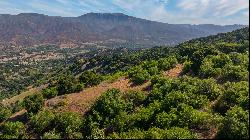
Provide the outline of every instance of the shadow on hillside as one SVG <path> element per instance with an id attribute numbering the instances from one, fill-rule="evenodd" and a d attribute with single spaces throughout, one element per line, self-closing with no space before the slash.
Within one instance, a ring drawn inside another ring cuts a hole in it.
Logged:
<path id="1" fill-rule="evenodd" d="M 26 112 L 23 112 L 23 113 L 15 115 L 16 116 L 11 117 L 8 119 L 6 120 L 8 121 L 15 122 L 16 121 L 23 122 L 24 123 L 28 121 L 28 117 Z"/>

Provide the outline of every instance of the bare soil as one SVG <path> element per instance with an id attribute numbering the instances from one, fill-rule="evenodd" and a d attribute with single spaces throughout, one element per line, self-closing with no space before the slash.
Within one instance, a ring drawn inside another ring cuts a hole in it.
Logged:
<path id="1" fill-rule="evenodd" d="M 148 89 L 146 88 L 150 85 L 150 81 L 142 85 L 138 86 L 132 86 L 132 83 L 128 80 L 130 79 L 126 79 L 123 77 L 112 83 L 108 83 L 107 81 L 103 82 L 97 86 L 88 88 L 78 93 L 74 93 L 53 98 L 46 101 L 46 107 L 57 111 L 61 111 L 66 112 L 70 111 L 71 112 L 76 112 L 82 114 L 89 110 L 90 108 L 93 104 L 102 94 L 103 93 L 109 89 L 115 88 L 120 90 L 124 92 L 131 90 L 138 90 L 142 91 Z M 60 104 L 59 106 L 57 105 Z"/>
<path id="2" fill-rule="evenodd" d="M 180 76 L 182 72 L 182 70 L 184 66 L 183 64 L 178 64 L 175 66 L 176 67 L 167 71 L 164 71 L 163 74 L 164 76 L 172 78 L 175 78 Z"/>

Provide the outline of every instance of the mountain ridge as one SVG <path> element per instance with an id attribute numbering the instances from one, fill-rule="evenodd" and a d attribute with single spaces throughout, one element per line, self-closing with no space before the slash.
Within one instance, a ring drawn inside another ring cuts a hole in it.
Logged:
<path id="1" fill-rule="evenodd" d="M 122 13 L 89 13 L 76 17 L 69 17 L 51 16 L 35 13 L 21 13 L 16 15 L 0 14 L 0 44 L 9 45 L 20 45 L 29 46 L 43 44 L 56 44 L 58 45 L 70 43 L 77 45 L 89 42 L 99 44 L 97 45 L 118 44 L 136 44 L 148 47 L 166 45 L 175 45 L 181 42 L 189 40 L 194 38 L 203 37 L 223 32 L 228 32 L 237 29 L 245 27 L 245 25 L 227 25 L 225 26 L 209 24 L 192 25 L 190 24 L 173 24 L 165 23 L 138 18 L 126 15 Z"/>

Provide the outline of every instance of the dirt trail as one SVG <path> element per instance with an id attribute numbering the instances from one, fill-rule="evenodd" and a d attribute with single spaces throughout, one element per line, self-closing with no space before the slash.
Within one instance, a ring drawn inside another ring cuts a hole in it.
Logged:
<path id="1" fill-rule="evenodd" d="M 103 93 L 109 89 L 114 88 L 120 89 L 122 92 L 130 90 L 146 90 L 147 88 L 150 84 L 150 82 L 148 82 L 140 86 L 133 86 L 132 83 L 129 82 L 129 79 L 121 78 L 116 81 L 112 83 L 104 82 L 94 87 L 88 88 L 83 90 L 82 92 L 69 94 L 67 95 L 60 96 L 50 99 L 46 101 L 46 107 L 51 108 L 52 108 L 57 111 L 68 111 L 82 113 L 86 112 L 101 95 Z"/>
<path id="2" fill-rule="evenodd" d="M 150 81 L 144 84 L 139 86 L 135 86 L 127 79 L 123 77 L 112 83 L 107 82 L 109 81 L 105 81 L 98 85 L 94 87 L 87 88 L 82 91 L 78 93 L 74 93 L 55 97 L 55 98 L 50 99 L 45 102 L 45 107 L 48 108 L 58 111 L 68 112 L 66 111 L 81 113 L 81 114 L 85 112 L 90 109 L 90 108 L 93 104 L 102 94 L 103 93 L 109 89 L 113 88 L 117 88 L 123 92 L 131 90 L 136 90 L 145 91 L 149 90 Z M 168 71 L 163 72 L 164 77 L 165 76 L 174 78 L 180 76 L 183 66 L 182 64 L 177 64 L 176 67 Z M 9 118 L 13 119 L 25 113 L 25 109 L 20 111 L 14 114 Z M 37 89 L 33 89 L 31 88 L 28 93 L 29 93 L 28 95 L 26 92 L 25 96 L 31 95 L 30 90 L 39 90 Z"/>
<path id="3" fill-rule="evenodd" d="M 136 90 L 145 91 L 149 89 L 150 82 L 148 82 L 140 86 L 135 86 L 131 83 L 130 83 L 129 79 L 123 77 L 119 79 L 112 83 L 107 83 L 109 82 L 105 81 L 98 85 L 97 86 L 88 88 L 78 93 L 74 93 L 56 97 L 48 100 L 46 102 L 46 107 L 57 111 L 61 111 L 65 112 L 69 111 L 72 112 L 77 112 L 82 114 L 88 110 L 90 109 L 90 108 L 93 104 L 102 94 L 103 93 L 109 89 L 114 88 L 121 90 L 123 92 L 130 90 Z M 163 75 L 167 76 L 172 78 L 180 76 L 181 72 L 182 72 L 183 66 L 182 64 L 177 64 L 176 67 L 168 71 L 163 72 Z"/>
<path id="4" fill-rule="evenodd" d="M 167 71 L 165 71 L 164 70 L 163 75 L 171 78 L 175 78 L 180 76 L 184 66 L 183 64 L 178 64 L 175 66 L 176 67 Z"/>
<path id="5" fill-rule="evenodd" d="M 75 112 L 81 114 L 83 114 L 90 109 L 90 108 L 95 102 L 103 93 L 109 89 L 114 88 L 121 90 L 123 92 L 131 90 L 135 90 L 146 91 L 150 88 L 147 88 L 150 86 L 150 82 L 148 82 L 140 86 L 135 86 L 131 83 L 128 81 L 130 80 L 123 77 L 112 83 L 107 82 L 109 81 L 105 81 L 98 85 L 94 87 L 87 88 L 82 91 L 78 93 L 74 93 L 55 97 L 55 98 L 50 99 L 45 102 L 45 107 L 56 111 L 65 112 Z M 174 78 L 179 77 L 181 74 L 183 68 L 183 64 L 177 64 L 176 67 L 170 70 L 166 71 L 163 72 L 163 75 L 167 77 Z M 204 132 L 197 132 L 199 136 L 199 138 L 204 139 L 211 139 L 215 138 L 216 132 L 217 134 L 218 129 L 214 127 L 211 127 L 210 129 Z M 23 109 L 23 110 L 20 111 L 12 115 L 8 120 L 9 121 L 21 120 L 25 119 L 23 114 L 27 111 Z"/>

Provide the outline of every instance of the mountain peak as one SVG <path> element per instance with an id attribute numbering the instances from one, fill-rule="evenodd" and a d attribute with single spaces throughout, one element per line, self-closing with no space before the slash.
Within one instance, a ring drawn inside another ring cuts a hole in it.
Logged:
<path id="1" fill-rule="evenodd" d="M 220 32 L 227 32 L 243 27 L 241 26 L 228 26 L 224 27 L 216 26 L 203 26 L 183 25 L 169 24 L 152 21 L 134 17 L 119 13 L 88 13 L 78 17 L 57 17 L 34 13 L 23 13 L 16 15 L 0 15 L 0 44 L 5 44 L 12 43 L 18 45 L 27 45 L 25 46 L 37 45 L 47 43 L 60 45 L 64 42 L 69 43 L 73 42 L 77 44 L 88 42 L 94 43 L 102 41 L 102 45 L 111 46 L 115 44 L 127 44 L 128 43 L 149 46 L 170 45 L 179 43 L 191 39 L 219 33 Z"/>
<path id="2" fill-rule="evenodd" d="M 19 13 L 21 14 L 17 14 L 17 16 L 23 16 L 21 15 L 28 16 L 46 16 L 44 14 L 32 13 Z"/>
<path id="3" fill-rule="evenodd" d="M 112 17 L 110 16 L 117 17 L 129 17 L 129 16 L 122 13 L 96 13 L 90 12 L 92 13 L 87 13 L 83 15 L 79 16 L 80 17 Z"/>

